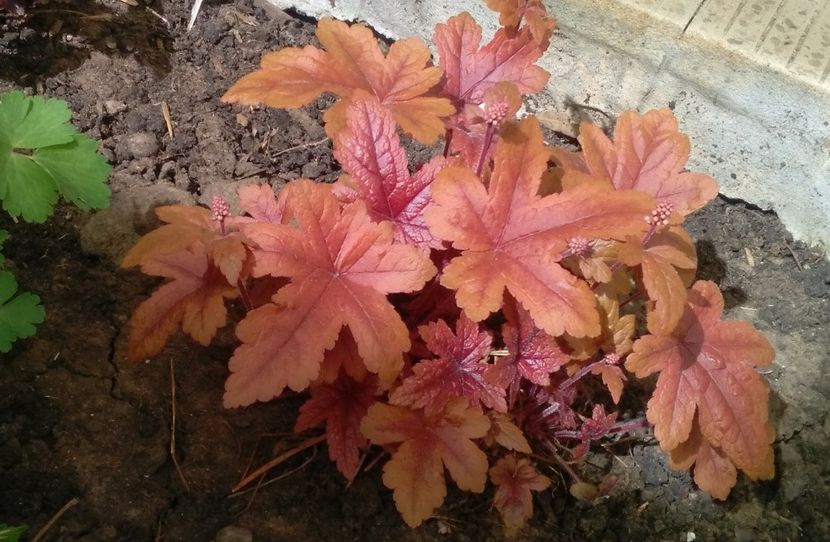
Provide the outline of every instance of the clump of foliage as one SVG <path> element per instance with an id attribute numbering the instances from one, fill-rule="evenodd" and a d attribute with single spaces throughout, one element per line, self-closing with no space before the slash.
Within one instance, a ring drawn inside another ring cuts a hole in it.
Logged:
<path id="1" fill-rule="evenodd" d="M 78 132 L 69 122 L 71 114 L 66 103 L 60 100 L 26 96 L 18 91 L 0 93 L 0 199 L 5 210 L 16 220 L 21 217 L 28 222 L 44 222 L 51 214 L 60 195 L 83 210 L 108 206 L 110 191 L 105 182 L 111 168 L 97 151 L 97 142 Z M 18 285 L 12 274 L 4 269 L 4 261 L 0 253 L 0 352 L 8 352 L 16 339 L 32 336 L 35 332 L 35 325 L 43 321 L 45 313 L 38 297 L 30 293 L 21 293 L 14 297 Z M 9 234 L 4 230 L 0 230 L 0 246 Z"/>
<path id="2" fill-rule="evenodd" d="M 722 321 L 723 299 L 715 283 L 693 280 L 697 263 L 694 244 L 681 223 L 717 195 L 717 184 L 705 174 L 684 171 L 690 144 L 669 110 L 622 114 L 611 138 L 594 125 L 581 125 L 578 154 L 547 145 L 535 117 L 513 120 L 524 96 L 542 90 L 549 74 L 535 64 L 547 47 L 555 24 L 540 1 L 489 0 L 503 27 L 483 46 L 481 28 L 467 12 L 434 29 L 440 63 L 431 66 L 428 47 L 417 38 L 396 41 L 384 55 L 368 27 L 331 20 L 320 21 L 317 33 L 322 47 L 289 48 L 263 56 L 261 68 L 243 78 L 223 97 L 228 102 L 298 108 L 326 91 L 340 98 L 324 116 L 343 174 L 334 186 L 296 179 L 275 196 L 269 186 L 246 186 L 238 193 L 242 215 L 231 215 L 228 203 L 216 197 L 211 208 L 168 206 L 156 210 L 164 225 L 142 238 L 122 263 L 168 280 L 138 307 L 130 322 L 129 359 L 138 360 L 156 355 L 178 328 L 206 346 L 228 319 L 225 300 L 239 298 L 248 312 L 235 328 L 240 343 L 231 359 L 223 404 L 236 408 L 279 397 L 286 389 L 310 392 L 295 426 L 299 433 L 323 424 L 330 456 L 346 479 L 355 478 L 371 445 L 381 446 L 391 455 L 382 474 L 405 521 L 413 527 L 430 517 L 446 496 L 446 473 L 461 489 L 482 493 L 489 478 L 507 533 L 514 535 L 532 513 L 532 494 L 552 485 L 538 465 L 561 468 L 573 477 L 572 494 L 589 500 L 610 490 L 613 479 L 596 486 L 580 478 L 576 467 L 596 440 L 644 426 L 643 420 L 623 420 L 605 408 L 619 401 L 628 380 L 660 373 L 645 415 L 674 468 L 694 468 L 696 484 L 719 499 L 727 497 L 739 469 L 752 479 L 771 479 L 774 471 L 767 404 L 768 386 L 753 367 L 771 363 L 774 354 L 767 340 L 746 322 Z M 444 153 L 411 169 L 396 129 L 426 144 L 444 134 Z"/>

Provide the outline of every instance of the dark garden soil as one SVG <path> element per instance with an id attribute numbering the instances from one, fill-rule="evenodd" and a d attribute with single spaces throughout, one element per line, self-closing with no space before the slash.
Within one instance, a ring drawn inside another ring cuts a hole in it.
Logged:
<path id="1" fill-rule="evenodd" d="M 207 349 L 178 337 L 152 362 L 127 365 L 125 321 L 155 283 L 133 270 L 121 270 L 116 263 L 137 237 L 155 225 L 152 209 L 159 204 L 205 202 L 217 193 L 231 199 L 240 183 L 269 182 L 276 188 L 299 176 L 331 181 L 339 174 L 320 122 L 325 99 L 294 112 L 224 106 L 217 98 L 268 50 L 312 42 L 314 23 L 253 6 L 251 0 L 207 1 L 194 31 L 184 32 L 190 2 L 166 0 L 133 8 L 118 0 L 50 1 L 29 13 L 28 21 L 0 14 L 0 90 L 20 88 L 69 101 L 77 128 L 102 142 L 102 150 L 113 165 L 111 209 L 89 215 L 61 206 L 46 225 L 14 224 L 3 214 L 0 226 L 13 233 L 5 252 L 23 288 L 40 295 L 48 313 L 35 338 L 19 342 L 0 362 L 0 522 L 31 525 L 31 537 L 66 503 L 79 499 L 46 533 L 50 541 L 212 541 L 223 526 L 241 526 L 261 541 L 502 540 L 498 518 L 485 496 L 468 495 L 452 489 L 438 516 L 412 531 L 403 524 L 375 466 L 348 488 L 322 449 L 309 450 L 276 469 L 257 490 L 229 498 L 229 491 L 249 465 L 256 466 L 301 440 L 290 434 L 301 397 L 293 396 L 231 412 L 220 407 L 226 364 L 236 340 L 228 329 Z M 777 479 L 767 483 L 740 483 L 725 503 L 717 503 L 695 489 L 688 474 L 670 472 L 660 451 L 648 435 L 613 449 L 615 456 L 598 449 L 584 470 L 597 477 L 611 470 L 621 478 L 613 494 L 592 506 L 573 500 L 562 482 L 535 499 L 536 514 L 521 540 L 694 541 L 817 541 L 830 539 L 830 266 L 822 254 L 793 241 L 774 214 L 722 197 L 689 221 L 701 258 L 700 276 L 717 282 L 725 292 L 729 317 L 753 321 L 774 343 L 779 357 L 767 374 L 774 390 L 772 403 L 777 426 Z M 182 477 L 171 460 L 171 368 L 175 371 L 175 445 Z M 161 104 L 169 106 L 174 132 L 168 135 Z"/>

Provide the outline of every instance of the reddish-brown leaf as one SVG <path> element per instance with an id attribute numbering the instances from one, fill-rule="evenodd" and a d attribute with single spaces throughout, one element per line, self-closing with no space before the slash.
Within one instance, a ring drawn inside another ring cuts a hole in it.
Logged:
<path id="1" fill-rule="evenodd" d="M 317 36 L 325 50 L 310 46 L 302 48 L 286 48 L 263 56 L 260 69 L 242 78 L 222 97 L 223 101 L 247 104 L 263 103 L 273 107 L 299 107 L 307 104 L 324 92 L 334 93 L 344 99 L 326 114 L 327 131 L 331 137 L 345 125 L 345 110 L 349 100 L 362 93 L 373 95 L 390 111 L 403 130 L 424 143 L 432 143 L 444 130 L 442 118 L 455 113 L 454 107 L 447 99 L 430 95 L 430 90 L 440 81 L 442 73 L 440 68 L 429 66 L 430 52 L 425 43 L 417 38 L 399 40 L 392 44 L 385 56 L 371 30 L 360 24 L 351 25 L 331 19 L 323 19 L 318 23 Z"/>
<path id="2" fill-rule="evenodd" d="M 161 351 L 170 335 L 181 325 L 183 331 L 201 344 L 207 346 L 219 328 L 226 324 L 226 310 L 223 298 L 236 296 L 237 291 L 216 268 L 209 263 L 209 259 L 202 245 L 196 244 L 190 249 L 181 250 L 173 254 L 157 254 L 142 263 L 142 270 L 147 274 L 172 279 L 155 291 L 151 297 L 140 304 L 131 317 L 128 350 L 128 358 L 132 361 L 138 361 L 156 355 Z"/>
<path id="3" fill-rule="evenodd" d="M 361 431 L 372 443 L 382 445 L 401 443 L 384 467 L 383 480 L 385 485 L 393 491 L 397 507 L 408 526 L 415 527 L 431 516 L 436 507 L 441 505 L 446 495 L 445 467 L 460 489 L 478 493 L 482 492 L 486 483 L 488 463 L 487 457 L 472 440 L 486 435 L 490 425 L 489 419 L 477 408 L 468 406 L 466 399 L 459 398 L 448 403 L 443 411 L 430 416 L 408 408 L 377 403 L 371 406 L 361 425 Z"/>
<path id="4" fill-rule="evenodd" d="M 655 433 L 664 450 L 671 451 L 691 438 L 694 419 L 698 420 L 702 436 L 709 446 L 720 451 L 738 468 L 752 478 L 770 479 L 774 473 L 767 403 L 769 391 L 767 383 L 753 367 L 771 364 L 775 353 L 768 341 L 747 322 L 720 321 L 724 299 L 713 282 L 698 281 L 688 293 L 687 305 L 681 321 L 671 335 L 646 335 L 635 342 L 633 353 L 627 358 L 626 367 L 641 378 L 656 372 L 660 373 L 654 394 L 648 403 L 647 418 L 655 427 Z M 706 460 L 715 461 L 716 457 L 709 455 Z"/>
<path id="5" fill-rule="evenodd" d="M 357 345 L 348 329 L 344 328 L 341 332 L 334 347 L 330 350 L 326 351 L 324 357 L 316 383 L 333 384 L 343 373 L 356 381 L 361 382 L 367 377 L 367 370 L 359 354 Z"/>
<path id="6" fill-rule="evenodd" d="M 347 202 L 359 198 L 365 202 L 372 217 L 379 221 L 388 220 L 394 224 L 396 241 L 414 244 L 426 248 L 441 248 L 441 242 L 433 237 L 424 221 L 423 212 L 431 201 L 431 184 L 445 163 L 442 156 L 435 157 L 412 176 L 409 172 L 405 149 L 401 146 L 393 116 L 375 100 L 363 99 L 352 102 L 347 113 L 347 128 L 335 136 L 334 156 L 351 177 L 340 181 L 339 193 Z M 352 189 L 354 194 L 343 194 Z"/>
<path id="7" fill-rule="evenodd" d="M 558 264 L 570 239 L 577 236 L 588 238 L 621 238 L 645 231 L 644 214 L 653 208 L 653 198 L 635 191 L 616 192 L 588 186 L 544 197 L 537 196 L 542 174 L 545 170 L 548 156 L 537 120 L 529 116 L 520 123 L 507 128 L 495 148 L 493 173 L 487 189 L 471 169 L 449 165 L 442 171 L 433 185 L 433 205 L 426 212 L 427 223 L 436 237 L 453 243 L 453 247 L 463 252 L 444 269 L 441 284 L 456 291 L 456 301 L 472 320 L 481 321 L 501 307 L 505 288 L 528 310 L 537 326 L 553 337 L 567 332 L 574 336 L 597 335 L 601 330 L 594 296 L 587 285 Z"/>
<path id="8" fill-rule="evenodd" d="M 475 406 L 480 402 L 485 406 L 502 412 L 507 410 L 504 388 L 490 383 L 485 378 L 485 373 L 491 365 L 486 362 L 492 345 L 492 334 L 479 331 L 478 325 L 462 314 L 457 323 L 455 334 L 443 319 L 420 327 L 419 331 L 429 350 L 439 357 L 419 362 L 413 368 L 413 375 L 405 379 L 401 385 L 390 394 L 390 404 L 424 409 L 429 413 L 439 412 L 452 399 L 462 397 Z"/>
<path id="9" fill-rule="evenodd" d="M 579 140 L 582 146 L 585 169 L 596 179 L 612 183 L 617 190 L 638 190 L 653 195 L 659 203 L 667 202 L 673 204 L 674 211 L 684 216 L 699 209 L 718 194 L 718 184 L 705 174 L 682 171 L 689 157 L 690 147 L 688 137 L 678 131 L 678 124 L 672 112 L 667 109 L 651 111 L 642 116 L 634 112 L 623 113 L 618 119 L 614 133 L 614 141 L 610 140 L 598 126 L 587 123 L 581 124 Z M 578 175 L 583 168 L 569 170 Z"/>
<path id="10" fill-rule="evenodd" d="M 686 300 L 686 286 L 677 269 L 694 270 L 697 266 L 696 251 L 692 240 L 682 227 L 676 226 L 668 230 L 657 233 L 650 238 L 644 247 L 638 238 L 631 238 L 621 246 L 618 255 L 619 260 L 629 266 L 642 266 L 642 281 L 651 302 L 648 313 L 648 328 L 651 333 L 669 334 L 680 320 L 684 311 Z"/>
<path id="11" fill-rule="evenodd" d="M 556 371 L 569 362 L 571 358 L 564 352 L 555 339 L 537 327 L 527 311 L 514 302 L 505 304 L 505 314 L 508 322 L 502 327 L 502 335 L 508 355 L 497 360 L 486 376 L 506 389 L 516 384 L 516 380 L 522 377 L 538 385 L 547 386 L 550 382 L 550 374 Z"/>
<path id="12" fill-rule="evenodd" d="M 338 469 L 347 480 L 353 480 L 359 468 L 360 462 L 360 448 L 364 447 L 366 440 L 360 432 L 360 423 L 366 414 L 378 391 L 378 382 L 376 376 L 368 376 L 362 381 L 357 381 L 344 374 L 332 384 L 322 384 L 311 388 L 311 398 L 301 406 L 295 428 L 295 432 L 301 432 L 324 422 L 326 426 L 326 439 L 330 457 L 336 464 Z"/>
<path id="13" fill-rule="evenodd" d="M 523 21 L 539 44 L 543 51 L 547 49 L 550 37 L 555 26 L 555 20 L 547 15 L 547 11 L 542 0 L 486 0 L 489 8 L 500 13 L 499 22 L 508 32 L 516 32 Z"/>
<path id="14" fill-rule="evenodd" d="M 250 218 L 235 218 L 240 223 L 248 223 L 252 221 L 265 222 L 270 222 L 275 224 L 279 224 L 284 222 L 283 218 L 285 214 L 285 199 L 278 202 L 272 187 L 266 184 L 261 185 L 248 185 L 244 186 L 239 189 L 239 202 L 240 208 L 250 216 Z"/>
<path id="15" fill-rule="evenodd" d="M 541 56 L 547 46 L 535 38 L 529 28 L 525 27 L 514 33 L 503 28 L 498 30 L 490 42 L 481 47 L 482 30 L 470 14 L 465 11 L 443 23 L 435 26 L 434 41 L 439 51 L 440 63 L 445 73 L 444 92 L 458 102 L 479 104 L 483 99 L 485 91 L 497 83 L 508 82 L 515 84 L 523 95 L 539 92 L 547 82 L 550 74 L 534 64 Z"/>
<path id="16" fill-rule="evenodd" d="M 393 232 L 391 223 L 373 223 L 362 201 L 349 204 L 342 209 L 328 186 L 301 180 L 290 184 L 280 193 L 293 224 L 260 223 L 244 226 L 245 235 L 256 244 L 254 274 L 287 277 L 292 281 L 276 294 L 274 302 L 250 311 L 237 328 L 237 334 L 243 344 L 236 350 L 230 362 L 231 375 L 226 383 L 225 406 L 243 406 L 258 400 L 266 401 L 279 395 L 286 386 L 301 392 L 318 375 L 325 351 L 333 347 L 343 325 L 349 328 L 366 367 L 386 381 L 394 379 L 402 365 L 402 353 L 410 348 L 408 330 L 386 297 L 388 293 L 418 290 L 437 271 L 426 255 L 417 247 L 393 244 Z"/>
<path id="17" fill-rule="evenodd" d="M 494 498 L 494 505 L 501 515 L 507 537 L 512 537 L 523 527 L 525 523 L 533 514 L 532 491 L 542 491 L 551 486 L 551 480 L 539 473 L 526 457 L 519 457 L 515 454 L 508 454 L 499 460 L 489 471 L 490 479 L 496 487 Z"/>

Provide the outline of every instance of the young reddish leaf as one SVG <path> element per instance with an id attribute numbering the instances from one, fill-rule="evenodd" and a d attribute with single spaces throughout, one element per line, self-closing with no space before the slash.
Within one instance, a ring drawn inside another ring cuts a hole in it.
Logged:
<path id="1" fill-rule="evenodd" d="M 278 202 L 273 189 L 267 184 L 260 185 L 248 185 L 244 186 L 239 189 L 239 207 L 251 217 L 234 218 L 236 223 L 249 223 L 253 221 L 266 222 L 277 224 L 283 223 L 283 218 L 285 214 L 285 199 Z"/>
<path id="2" fill-rule="evenodd" d="M 458 397 L 466 398 L 473 406 L 480 402 L 485 406 L 502 412 L 507 410 L 504 388 L 486 382 L 485 372 L 490 366 L 486 361 L 492 346 L 492 335 L 487 332 L 479 332 L 479 326 L 462 314 L 457 323 L 455 335 L 443 319 L 420 327 L 419 331 L 429 350 L 439 358 L 418 362 L 413 368 L 413 375 L 405 379 L 402 384 L 390 394 L 390 404 L 424 409 L 429 413 L 439 412 L 451 400 Z"/>
<path id="3" fill-rule="evenodd" d="M 128 358 L 132 361 L 138 361 L 156 355 L 161 351 L 170 335 L 181 325 L 183 331 L 204 346 L 208 345 L 218 329 L 225 325 L 227 314 L 223 298 L 235 296 L 238 292 L 215 267 L 211 265 L 203 246 L 196 244 L 190 249 L 180 251 L 174 254 L 164 254 L 156 255 L 142 264 L 142 271 L 147 274 L 172 279 L 154 292 L 152 296 L 140 304 L 131 317 L 128 347 Z"/>
<path id="4" fill-rule="evenodd" d="M 671 203 L 675 211 L 684 217 L 702 207 L 718 194 L 718 184 L 705 174 L 682 171 L 689 157 L 690 149 L 688 137 L 678 131 L 678 123 L 669 109 L 653 110 L 642 116 L 634 112 L 626 112 L 619 117 L 615 129 L 613 143 L 599 127 L 586 123 L 581 124 L 579 140 L 582 146 L 586 168 L 594 178 L 611 182 L 617 190 L 639 190 L 657 197 L 658 203 Z"/>
<path id="5" fill-rule="evenodd" d="M 289 277 L 292 281 L 274 296 L 274 302 L 249 312 L 236 329 L 241 342 L 230 362 L 231 375 L 226 383 L 225 406 L 245 406 L 257 400 L 266 401 L 279 395 L 286 386 L 301 392 L 318 375 L 325 350 L 332 348 L 343 326 L 349 327 L 366 367 L 387 382 L 396 376 L 402 365 L 402 353 L 410 348 L 407 328 L 386 297 L 388 293 L 418 290 L 437 271 L 426 255 L 416 247 L 394 244 L 391 223 L 373 224 L 362 202 L 355 202 L 341 209 L 329 186 L 302 180 L 289 184 L 280 194 L 297 226 L 265 223 L 245 226 L 244 233 L 256 244 L 254 274 Z"/>
<path id="6" fill-rule="evenodd" d="M 542 51 L 546 50 L 549 44 L 549 38 L 555 26 L 555 20 L 547 15 L 547 11 L 542 0 L 487 0 L 487 5 L 490 9 L 500 13 L 499 24 L 510 32 L 516 32 L 523 20 L 533 36 L 540 44 Z"/>
<path id="7" fill-rule="evenodd" d="M 499 29 L 489 43 L 481 47 L 482 29 L 468 12 L 464 12 L 449 19 L 447 23 L 435 25 L 434 40 L 439 52 L 440 63 L 445 73 L 445 83 L 442 91 L 460 103 L 481 103 L 487 89 L 500 82 L 514 83 L 523 95 L 535 93 L 543 89 L 549 77 L 549 73 L 533 64 L 540 58 L 546 47 L 536 39 L 528 28 L 522 28 L 511 37 L 506 28 Z"/>
<path id="8" fill-rule="evenodd" d="M 529 117 L 505 130 L 494 151 L 494 169 L 487 189 L 469 168 L 449 166 L 442 170 L 433 186 L 433 205 L 426 212 L 427 223 L 435 236 L 453 243 L 453 247 L 463 252 L 444 269 L 441 284 L 456 291 L 456 301 L 472 320 L 480 321 L 500 308 L 505 288 L 528 310 L 537 326 L 555 337 L 567 332 L 574 336 L 597 335 L 601 330 L 593 294 L 585 282 L 578 279 L 558 264 L 570 238 L 577 236 L 592 238 L 618 238 L 643 232 L 646 226 L 642 216 L 653 207 L 651 196 L 637 192 L 615 192 L 587 186 L 540 198 L 537 194 L 542 174 L 546 168 L 548 154 L 544 146 L 540 127 L 534 118 Z"/>
<path id="9" fill-rule="evenodd" d="M 331 384 L 323 384 L 311 388 L 311 398 L 301 406 L 295 429 L 299 433 L 324 422 L 326 426 L 326 437 L 330 459 L 335 461 L 338 469 L 348 481 L 353 480 L 360 466 L 360 448 L 364 446 L 366 441 L 360 431 L 360 423 L 366 414 L 378 391 L 378 382 L 376 377 L 368 376 L 361 382 L 344 375 Z"/>
<path id="10" fill-rule="evenodd" d="M 501 329 L 508 355 L 497 360 L 486 376 L 505 388 L 510 387 L 521 377 L 541 386 L 547 386 L 550 382 L 550 375 L 569 362 L 571 358 L 563 351 L 554 338 L 548 335 L 537 327 L 530 315 L 524 308 L 514 302 L 504 305 L 507 322 Z"/>
<path id="11" fill-rule="evenodd" d="M 491 410 L 487 413 L 491 421 L 491 427 L 486 442 L 490 445 L 494 442 L 509 450 L 512 450 L 527 454 L 533 453 L 530 446 L 521 429 L 513 423 L 507 414 Z"/>
<path id="12" fill-rule="evenodd" d="M 500 459 L 489 471 L 490 479 L 496 487 L 494 498 L 494 505 L 501 515 L 507 537 L 512 537 L 523 527 L 525 523 L 533 514 L 532 491 L 542 491 L 550 487 L 551 481 L 537 471 L 527 458 L 520 458 L 513 454 L 508 454 Z"/>
<path id="13" fill-rule="evenodd" d="M 649 239 L 644 247 L 638 238 L 631 238 L 619 248 L 618 259 L 629 266 L 641 266 L 643 284 L 649 297 L 654 303 L 648 314 L 648 328 L 651 333 L 668 334 L 676 326 L 683 314 L 686 302 L 686 287 L 677 269 L 695 270 L 697 265 L 696 251 L 693 242 L 687 233 L 679 225 L 666 231 L 658 232 Z"/>
<path id="14" fill-rule="evenodd" d="M 309 45 L 303 48 L 286 48 L 263 56 L 260 69 L 242 78 L 221 98 L 226 102 L 249 104 L 264 103 L 269 106 L 291 108 L 306 105 L 325 91 L 333 93 L 344 99 L 326 114 L 327 132 L 333 136 L 345 123 L 345 108 L 350 99 L 361 93 L 373 95 L 391 112 L 402 129 L 423 143 L 432 143 L 444 130 L 442 118 L 455 113 L 454 107 L 448 100 L 429 95 L 429 91 L 440 81 L 442 73 L 440 68 L 429 66 L 430 52 L 422 40 L 415 38 L 395 41 L 384 56 L 371 30 L 360 24 L 351 25 L 331 19 L 323 19 L 318 24 L 317 35 L 325 51 Z"/>
<path id="15" fill-rule="evenodd" d="M 377 403 L 371 406 L 361 425 L 361 432 L 375 444 L 382 445 L 401 443 L 384 467 L 383 480 L 385 485 L 393 491 L 396 505 L 409 527 L 415 527 L 431 516 L 435 508 L 441 505 L 446 495 L 444 466 L 460 489 L 479 493 L 483 491 L 486 481 L 488 464 L 487 457 L 472 440 L 486 435 L 490 425 L 489 419 L 475 407 L 470 407 L 465 399 L 461 398 L 449 402 L 444 410 L 432 415 L 402 407 Z"/>
<path id="16" fill-rule="evenodd" d="M 415 174 L 410 177 L 405 149 L 401 146 L 393 116 L 375 100 L 362 99 L 352 102 L 347 113 L 347 128 L 335 136 L 334 156 L 350 176 L 356 194 L 346 199 L 360 198 L 365 202 L 372 217 L 378 221 L 389 220 L 394 224 L 396 241 L 414 244 L 426 248 L 441 248 L 443 244 L 432 236 L 424 221 L 423 211 L 431 201 L 431 185 L 438 171 L 443 167 L 445 160 L 439 156 L 432 159 Z"/>
<path id="17" fill-rule="evenodd" d="M 774 352 L 768 341 L 747 322 L 720 321 L 724 299 L 713 282 L 698 281 L 688 293 L 688 302 L 680 323 L 671 335 L 646 335 L 635 342 L 633 353 L 627 358 L 626 367 L 641 379 L 655 372 L 660 373 L 654 393 L 648 404 L 647 419 L 655 425 L 655 434 L 664 450 L 672 451 L 690 438 L 696 413 L 702 435 L 711 447 L 719 449 L 736 466 L 752 478 L 770 479 L 774 474 L 767 404 L 769 389 L 764 379 L 755 371 L 754 366 L 764 366 L 772 363 Z"/>

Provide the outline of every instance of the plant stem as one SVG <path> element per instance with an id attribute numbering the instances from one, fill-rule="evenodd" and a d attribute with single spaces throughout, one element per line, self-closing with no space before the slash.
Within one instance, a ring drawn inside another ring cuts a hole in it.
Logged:
<path id="1" fill-rule="evenodd" d="M 452 129 L 445 129 L 445 143 L 443 153 L 444 158 L 447 158 L 449 153 L 450 148 L 453 137 L 453 133 L 454 133 Z"/>
<path id="2" fill-rule="evenodd" d="M 589 363 L 589 364 L 581 368 L 569 378 L 558 385 L 558 389 L 562 391 L 566 390 L 595 368 L 605 363 L 602 359 Z"/>
<path id="3" fill-rule="evenodd" d="M 246 286 L 240 277 L 237 282 L 237 286 L 240 293 L 240 297 L 243 304 L 247 311 L 251 311 L 254 307 L 252 302 L 248 291 Z"/>
<path id="4" fill-rule="evenodd" d="M 495 125 L 488 123 L 481 152 L 477 166 L 475 171 L 476 175 L 480 177 L 492 142 L 495 131 Z"/>

